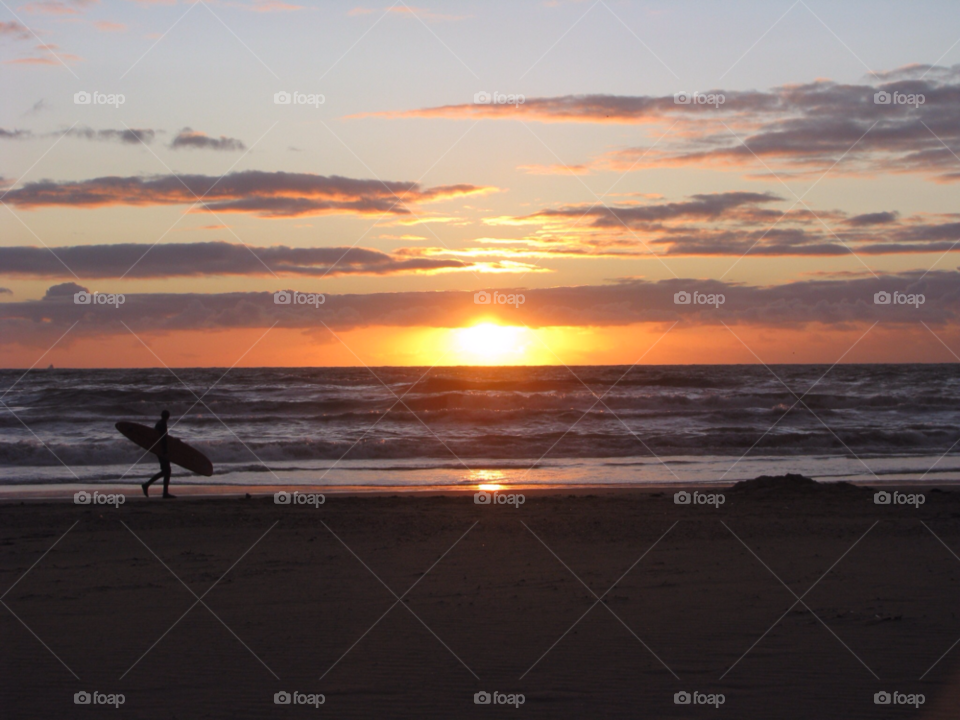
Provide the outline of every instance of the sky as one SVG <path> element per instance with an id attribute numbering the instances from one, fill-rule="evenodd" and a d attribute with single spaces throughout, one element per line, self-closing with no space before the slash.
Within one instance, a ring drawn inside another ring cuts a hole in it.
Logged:
<path id="1" fill-rule="evenodd" d="M 0 15 L 0 368 L 56 367 L 719 363 L 959 362 L 960 16 L 949 2 L 563 2 L 299 3 L 292 0 L 34 0 L 2 0 Z"/>

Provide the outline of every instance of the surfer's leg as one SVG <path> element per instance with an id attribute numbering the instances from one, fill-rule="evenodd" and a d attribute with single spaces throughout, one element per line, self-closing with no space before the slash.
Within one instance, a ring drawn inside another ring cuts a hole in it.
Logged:
<path id="1" fill-rule="evenodd" d="M 141 485 L 141 487 L 145 496 L 149 497 L 148 489 L 150 485 L 164 475 L 163 469 L 162 471 L 156 474 L 147 481 Z"/>
<path id="2" fill-rule="evenodd" d="M 169 493 L 169 483 L 171 475 L 171 468 L 168 460 L 163 465 L 163 476 L 164 482 L 163 497 L 167 498 L 171 498 L 176 497 Z"/>

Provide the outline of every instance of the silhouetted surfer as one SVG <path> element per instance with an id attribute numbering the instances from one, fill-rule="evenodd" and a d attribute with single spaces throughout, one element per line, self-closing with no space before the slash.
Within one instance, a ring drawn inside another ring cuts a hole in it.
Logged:
<path id="1" fill-rule="evenodd" d="M 171 475 L 171 466 L 168 458 L 167 431 L 167 420 L 170 415 L 169 410 L 162 410 L 161 419 L 156 423 L 155 428 L 161 435 L 159 440 L 158 455 L 161 470 L 141 486 L 145 496 L 149 496 L 148 490 L 149 486 L 161 477 L 163 477 L 164 483 L 162 497 L 171 499 L 176 497 L 170 494 L 168 488 Z"/>

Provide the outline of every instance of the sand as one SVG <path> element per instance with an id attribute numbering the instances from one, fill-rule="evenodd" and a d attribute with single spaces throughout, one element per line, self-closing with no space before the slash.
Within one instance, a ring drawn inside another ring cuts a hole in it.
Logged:
<path id="1" fill-rule="evenodd" d="M 0 658 L 0 706 L 9 718 L 91 717 L 202 718 L 336 717 L 341 718 L 635 717 L 796 718 L 957 717 L 960 700 L 960 645 L 947 652 L 960 636 L 960 558 L 960 504 L 960 493 L 926 488 L 924 505 L 876 505 L 872 490 L 843 484 L 827 486 L 793 476 L 761 479 L 722 489 L 724 504 L 676 505 L 671 491 L 637 490 L 563 492 L 526 490 L 523 505 L 477 505 L 472 493 L 369 495 L 328 494 L 322 506 L 276 505 L 271 496 L 129 502 L 118 508 L 49 501 L 0 504 Z M 124 695 L 121 708 L 74 706 L 75 692 Z M 320 707 L 276 705 L 274 694 L 285 691 L 322 696 Z M 925 696 L 923 706 L 874 705 L 875 692 Z M 694 691 L 723 705 L 676 705 L 674 695 Z M 473 696 L 483 690 L 517 705 L 476 705 Z"/>

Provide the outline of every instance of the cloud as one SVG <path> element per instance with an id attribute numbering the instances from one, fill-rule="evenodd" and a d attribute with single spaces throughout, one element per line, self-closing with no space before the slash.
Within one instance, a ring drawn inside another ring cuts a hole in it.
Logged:
<path id="1" fill-rule="evenodd" d="M 665 256 L 741 256 L 745 254 L 769 256 L 814 256 L 869 255 L 960 251 L 960 214 L 919 214 L 902 219 L 897 211 L 883 211 L 850 216 L 839 210 L 813 210 L 805 206 L 782 210 L 772 205 L 791 201 L 769 193 L 740 192 L 693 195 L 685 201 L 637 202 L 619 205 L 577 204 L 544 209 L 527 216 L 488 219 L 490 225 L 532 225 L 538 228 L 522 239 L 506 241 L 516 247 L 501 252 L 515 258 L 560 256 L 641 257 L 654 253 Z"/>
<path id="2" fill-rule="evenodd" d="M 33 36 L 29 29 L 21 23 L 16 21 L 0 21 L 0 38 L 5 37 L 9 37 L 15 39 L 26 40 L 32 38 Z"/>
<path id="3" fill-rule="evenodd" d="M 622 207 L 588 206 L 585 212 L 582 206 L 575 206 L 554 210 L 542 210 L 534 217 L 571 217 L 578 218 L 586 216 L 593 218 L 593 227 L 644 226 L 651 223 L 680 218 L 689 219 L 712 219 L 720 217 L 729 211 L 746 205 L 750 206 L 782 200 L 779 196 L 769 193 L 739 192 L 726 192 L 722 193 L 692 195 L 687 202 L 673 202 Z"/>
<path id="4" fill-rule="evenodd" d="M 28 130 L 18 129 L 8 130 L 0 127 L 0 139 L 13 139 L 15 140 L 28 139 L 32 137 L 32 132 Z"/>
<path id="5" fill-rule="evenodd" d="M 250 2 L 236 2 L 228 0 L 206 0 L 212 5 L 224 7 L 234 8 L 246 11 L 263 13 L 276 12 L 289 12 L 301 10 L 306 6 L 293 4 L 280 0 L 253 0 Z M 139 2 L 149 4 L 171 4 L 177 0 L 135 0 Z"/>
<path id="6" fill-rule="evenodd" d="M 26 246 L 0 247 L 0 277 L 67 277 L 73 273 L 82 278 L 156 278 L 230 275 L 269 276 L 273 274 L 291 276 L 383 275 L 464 270 L 472 269 L 478 263 L 452 258 L 439 258 L 409 251 L 390 254 L 378 250 L 353 247 L 298 248 L 284 246 L 258 247 L 222 242 L 200 242 L 150 245 L 131 243 L 58 247 L 52 251 L 46 248 Z"/>
<path id="7" fill-rule="evenodd" d="M 880 225 L 896 222 L 899 216 L 898 212 L 877 212 L 858 215 L 843 221 L 847 224 L 857 226 Z"/>
<path id="8" fill-rule="evenodd" d="M 44 300 L 72 297 L 76 293 L 82 291 L 89 292 L 88 288 L 72 282 L 66 282 L 48 288 L 44 296 Z"/>
<path id="9" fill-rule="evenodd" d="M 81 61 L 81 57 L 74 54 L 67 53 L 60 51 L 59 46 L 47 43 L 41 43 L 35 46 L 35 49 L 43 54 L 21 57 L 4 61 L 4 64 L 17 65 L 37 65 L 60 66 Z"/>
<path id="10" fill-rule="evenodd" d="M 24 115 L 35 115 L 45 110 L 49 110 L 51 108 L 42 97 L 41 99 L 34 103 L 29 110 L 24 113 Z"/>
<path id="11" fill-rule="evenodd" d="M 244 143 L 238 139 L 226 137 L 222 135 L 218 138 L 211 137 L 202 132 L 194 131 L 188 127 L 180 131 L 170 145 L 171 149 L 180 149 L 184 148 L 222 150 L 227 151 L 239 151 L 247 149 Z"/>
<path id="12" fill-rule="evenodd" d="M 49 180 L 30 182 L 6 195 L 5 202 L 27 209 L 46 207 L 66 207 L 87 208 L 126 205 L 140 206 L 193 204 L 203 197 L 198 211 L 253 213 L 261 217 L 292 217 L 336 213 L 410 215 L 407 205 L 443 200 L 466 195 L 489 192 L 495 188 L 462 184 L 422 188 L 419 183 L 359 179 L 303 173 L 244 171 L 218 177 L 202 175 L 168 175 L 141 177 L 101 177 L 88 180 L 57 182 Z"/>
<path id="13" fill-rule="evenodd" d="M 255 12 L 286 12 L 300 10 L 305 6 L 291 4 L 277 0 L 254 0 L 253 5 L 248 8 Z"/>
<path id="14" fill-rule="evenodd" d="M 765 287 L 696 279 L 673 279 L 655 282 L 631 278 L 607 285 L 569 287 L 505 289 L 501 292 L 521 291 L 526 301 L 520 308 L 475 304 L 473 291 L 411 292 L 340 295 L 327 294 L 322 305 L 275 304 L 273 293 L 175 294 L 125 294 L 125 303 L 118 307 L 74 305 L 72 295 L 83 288 L 70 282 L 53 287 L 43 300 L 0 303 L 0 343 L 47 344 L 80 319 L 70 338 L 127 333 L 120 320 L 136 332 L 155 332 L 280 327 L 324 332 L 326 326 L 336 331 L 375 326 L 453 328 L 468 325 L 482 317 L 514 325 L 525 324 L 531 327 L 564 326 L 622 326 L 640 323 L 666 324 L 681 320 L 686 325 L 747 325 L 770 328 L 802 328 L 811 324 L 847 329 L 881 321 L 886 325 L 917 326 L 922 321 L 931 326 L 958 325 L 960 302 L 960 274 L 952 270 L 880 276 L 809 280 Z M 719 306 L 674 303 L 676 292 L 723 293 L 726 302 Z M 875 304 L 874 297 L 877 292 L 924 294 L 923 305 Z"/>
<path id="15" fill-rule="evenodd" d="M 402 3 L 399 6 L 395 4 L 389 7 L 386 11 L 392 14 L 403 15 L 420 18 L 425 20 L 438 22 L 449 21 L 456 21 L 472 17 L 467 15 L 457 15 L 437 13 L 422 8 L 409 6 Z"/>
<path id="16" fill-rule="evenodd" d="M 31 14 L 74 15 L 79 14 L 89 7 L 98 4 L 99 0 L 35 0 L 22 6 L 19 8 Z"/>
<path id="17" fill-rule="evenodd" d="M 157 132 L 156 130 L 131 128 L 123 129 L 110 129 L 94 130 L 90 128 L 72 128 L 65 133 L 71 137 L 95 141 L 110 141 L 136 145 L 142 143 L 148 144 L 152 142 Z M 51 136 L 59 136 L 61 133 L 50 133 Z"/>
<path id="18" fill-rule="evenodd" d="M 108 21 L 97 21 L 92 24 L 99 30 L 103 32 L 121 32 L 126 31 L 127 27 L 126 24 Z"/>
<path id="19" fill-rule="evenodd" d="M 586 175 L 591 173 L 590 168 L 582 164 L 567 165 L 559 164 L 543 165 L 535 164 L 519 165 L 517 169 L 529 174 L 536 175 Z"/>
<path id="20" fill-rule="evenodd" d="M 819 175 L 837 163 L 832 173 L 869 173 L 886 172 L 919 173 L 939 182 L 960 181 L 960 164 L 951 148 L 960 146 L 960 64 L 949 68 L 914 65 L 879 74 L 879 83 L 854 85 L 821 80 L 805 84 L 780 86 L 767 91 L 709 90 L 724 95 L 724 104 L 678 104 L 673 96 L 575 95 L 528 99 L 521 105 L 467 103 L 371 115 L 386 117 L 478 119 L 509 119 L 522 121 L 657 124 L 667 133 L 660 143 L 611 151 L 587 164 L 589 168 L 621 172 L 659 166 L 688 166 L 748 169 L 757 172 L 770 172 L 764 164 L 784 164 L 786 173 Z M 888 103 L 874 101 L 878 93 L 890 99 Z M 895 99 L 915 97 L 911 104 Z"/>
<path id="21" fill-rule="evenodd" d="M 0 294 L 13 294 L 13 291 L 8 288 L 2 287 L 0 287 Z"/>
<path id="22" fill-rule="evenodd" d="M 58 138 L 64 135 L 70 137 L 94 141 L 115 142 L 130 144 L 151 143 L 159 131 L 151 129 L 138 128 L 92 130 L 94 129 L 86 127 L 74 127 L 65 131 L 45 133 L 36 135 L 29 130 L 19 129 L 7 130 L 0 127 L 0 139 L 10 139 L 15 140 L 42 137 Z M 41 101 L 33 106 L 37 108 L 43 102 Z"/>

